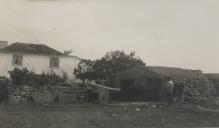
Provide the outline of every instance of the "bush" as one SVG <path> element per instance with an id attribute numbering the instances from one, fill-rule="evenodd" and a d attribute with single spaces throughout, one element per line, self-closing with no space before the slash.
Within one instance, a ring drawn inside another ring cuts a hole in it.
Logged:
<path id="1" fill-rule="evenodd" d="M 66 80 L 66 76 L 65 75 L 62 77 L 54 73 L 48 74 L 50 73 L 43 73 L 39 75 L 34 73 L 35 72 L 30 71 L 26 68 L 21 69 L 17 68 L 13 69 L 15 70 L 8 72 L 10 73 L 10 77 L 13 84 L 14 84 L 18 87 L 25 86 L 23 85 L 31 86 L 37 88 L 41 88 L 46 85 L 53 85 L 62 83 Z"/>
<path id="2" fill-rule="evenodd" d="M 12 71 L 9 71 L 10 77 L 12 81 L 12 83 L 19 86 L 20 85 L 24 84 L 26 81 L 25 80 L 28 75 L 32 75 L 34 73 L 32 72 L 31 72 L 25 68 L 22 69 L 22 70 L 18 68 L 16 68 Z"/>
<path id="3" fill-rule="evenodd" d="M 5 79 L 4 80 L 0 80 L 0 102 L 2 102 L 8 100 L 9 88 L 12 84 L 11 83 L 9 80 Z"/>

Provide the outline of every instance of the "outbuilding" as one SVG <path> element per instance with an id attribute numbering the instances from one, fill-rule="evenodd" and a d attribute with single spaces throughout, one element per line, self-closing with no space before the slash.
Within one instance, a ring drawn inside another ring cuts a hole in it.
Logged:
<path id="1" fill-rule="evenodd" d="M 169 78 L 169 80 L 171 80 L 176 81 L 186 79 L 186 81 L 200 81 L 205 79 L 204 75 L 203 74 L 200 70 L 190 70 L 178 68 L 168 67 L 148 66 L 138 66 L 122 72 L 120 72 L 114 75 L 112 85 L 114 87 L 121 88 L 124 92 L 121 97 L 126 98 L 129 100 L 131 99 L 135 100 L 137 99 L 151 101 L 159 101 L 163 99 L 165 99 L 165 86 Z"/>

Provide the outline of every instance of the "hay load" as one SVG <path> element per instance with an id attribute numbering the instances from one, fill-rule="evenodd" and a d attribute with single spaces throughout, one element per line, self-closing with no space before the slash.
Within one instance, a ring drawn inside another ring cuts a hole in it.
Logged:
<path id="1" fill-rule="evenodd" d="M 168 77 L 172 79 L 173 81 L 177 82 L 183 79 L 184 80 L 186 81 L 186 86 L 184 91 L 185 95 L 185 99 L 187 103 L 188 102 L 200 104 L 212 104 L 210 105 L 216 104 L 216 96 L 215 98 L 216 91 L 215 84 L 206 77 L 201 70 L 192 70 L 179 68 L 165 67 L 160 67 L 150 66 L 147 68 L 163 76 L 164 77 Z"/>
<path id="2" fill-rule="evenodd" d="M 216 94 L 218 98 L 219 96 L 219 74 L 217 73 L 207 73 L 209 74 L 204 74 L 205 76 L 206 77 L 212 82 L 215 84 L 216 90 Z"/>

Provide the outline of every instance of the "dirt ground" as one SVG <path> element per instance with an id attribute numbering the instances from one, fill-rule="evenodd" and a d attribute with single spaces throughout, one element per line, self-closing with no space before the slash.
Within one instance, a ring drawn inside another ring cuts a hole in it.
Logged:
<path id="1" fill-rule="evenodd" d="M 185 109 L 173 107 L 155 108 L 138 107 L 110 106 L 106 106 L 94 104 L 75 104 L 73 105 L 49 105 L 45 106 L 33 105 L 0 105 L 0 127 L 3 128 L 174 128 L 197 127 L 219 127 L 219 111 L 205 111 L 189 109 Z"/>

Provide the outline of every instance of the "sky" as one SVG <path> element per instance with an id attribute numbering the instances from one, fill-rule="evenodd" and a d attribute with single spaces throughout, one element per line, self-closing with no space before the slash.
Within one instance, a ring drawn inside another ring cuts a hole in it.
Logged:
<path id="1" fill-rule="evenodd" d="M 45 44 L 60 51 L 68 50 L 72 49 L 74 55 L 88 59 L 96 59 L 102 57 L 107 51 L 118 50 L 123 50 L 127 53 L 135 51 L 137 56 L 144 60 L 147 65 L 179 67 L 189 69 L 198 69 L 208 73 L 219 73 L 219 0 L 0 0 L 0 40 L 7 41 L 10 43 L 17 42 Z"/>

